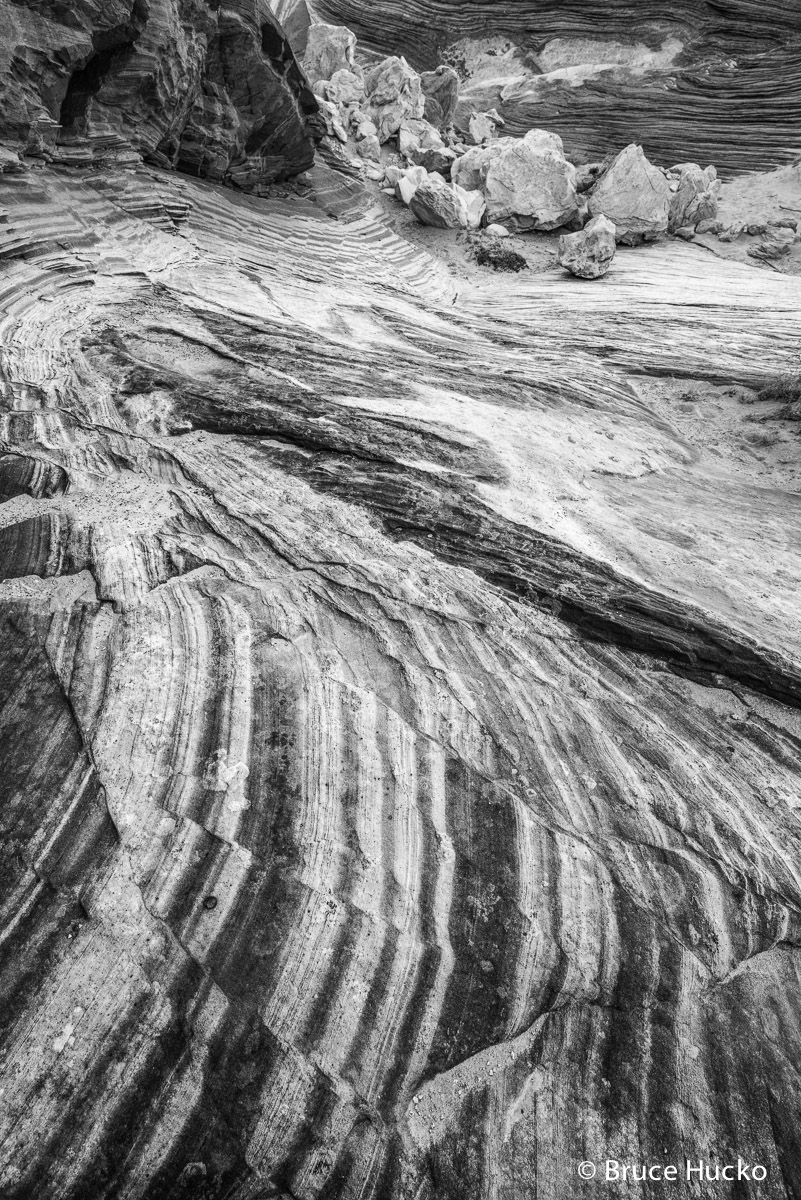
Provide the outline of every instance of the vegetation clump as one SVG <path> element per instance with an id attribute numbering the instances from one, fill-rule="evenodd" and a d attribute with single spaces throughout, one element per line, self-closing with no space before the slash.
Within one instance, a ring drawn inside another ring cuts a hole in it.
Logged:
<path id="1" fill-rule="evenodd" d="M 500 238 L 484 237 L 470 239 L 470 251 L 476 263 L 481 266 L 489 267 L 497 271 L 518 272 L 529 267 L 524 257 L 503 243 Z"/>
<path id="2" fill-rule="evenodd" d="M 777 376 L 766 383 L 757 394 L 757 401 L 774 403 L 778 403 L 782 406 L 775 414 L 777 418 L 785 420 L 801 421 L 801 371 L 791 371 Z"/>

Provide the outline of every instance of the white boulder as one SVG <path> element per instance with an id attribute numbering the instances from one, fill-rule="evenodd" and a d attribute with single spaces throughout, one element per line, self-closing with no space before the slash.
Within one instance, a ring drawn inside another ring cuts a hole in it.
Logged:
<path id="1" fill-rule="evenodd" d="M 458 185 L 468 190 L 482 190 L 485 197 L 489 222 L 505 222 L 510 220 L 519 228 L 550 230 L 563 225 L 574 217 L 577 211 L 574 167 L 565 159 L 562 142 L 558 135 L 542 130 L 532 130 L 522 139 L 506 137 L 492 141 L 485 146 L 469 149 L 453 166 L 452 177 Z"/>
<path id="2" fill-rule="evenodd" d="M 441 176 L 431 172 L 418 186 L 408 206 L 422 224 L 443 228 L 479 228 L 485 209 L 484 197 L 479 193 L 467 191 L 456 185 L 447 183 Z"/>
<path id="3" fill-rule="evenodd" d="M 719 196 L 721 184 L 717 177 L 716 167 L 710 165 L 704 170 L 698 164 L 688 163 L 673 167 L 668 173 L 669 177 L 678 178 L 678 186 L 672 195 L 669 214 L 669 232 L 675 232 L 686 226 L 694 227 L 703 221 L 717 218 Z"/>
<path id="4" fill-rule="evenodd" d="M 355 66 L 356 37 L 347 27 L 324 24 L 311 25 L 308 34 L 308 39 L 302 65 L 311 83 L 315 84 L 321 80 L 330 80 L 340 70 L 353 71 Z"/>
<path id="5" fill-rule="evenodd" d="M 424 167 L 416 166 L 400 172 L 395 184 L 396 197 L 408 206 L 411 202 L 420 183 L 427 178 L 428 173 Z"/>
<path id="6" fill-rule="evenodd" d="M 470 117 L 468 125 L 468 130 L 471 141 L 476 145 L 480 145 L 496 137 L 496 125 L 488 113 L 478 113 Z"/>
<path id="7" fill-rule="evenodd" d="M 590 217 L 605 216 L 615 225 L 617 242 L 632 245 L 655 239 L 667 231 L 672 196 L 668 182 L 662 172 L 648 161 L 639 145 L 631 144 L 620 152 L 592 190 L 589 199 Z"/>
<path id="8" fill-rule="evenodd" d="M 612 222 L 602 215 L 593 218 L 583 230 L 560 237 L 558 253 L 560 264 L 574 275 L 586 279 L 596 279 L 606 274 L 614 258 L 616 246 L 615 227 Z"/>
<path id="9" fill-rule="evenodd" d="M 425 99 L 422 92 L 420 76 L 411 68 L 403 57 L 394 56 L 381 61 L 365 77 L 365 107 L 368 115 L 377 126 L 379 140 L 382 144 L 397 134 L 403 122 L 409 119 L 422 119 L 425 106 Z"/>

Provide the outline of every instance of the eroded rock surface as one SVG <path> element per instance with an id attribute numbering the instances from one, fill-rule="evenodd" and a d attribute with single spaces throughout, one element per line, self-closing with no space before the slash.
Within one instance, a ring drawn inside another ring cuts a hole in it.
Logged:
<path id="1" fill-rule="evenodd" d="M 253 189 L 310 167 L 314 150 L 316 101 L 279 24 L 263 0 L 243 0 L 220 9 L 195 0 L 169 0 L 153 5 L 124 0 L 107 3 L 91 0 L 76 7 L 47 0 L 32 6 L 0 0 L 0 131 L 4 140 L 32 154 L 69 163 L 116 160 L 144 155 L 161 164 Z"/>
<path id="2" fill-rule="evenodd" d="M 795 490 L 720 471 L 719 458 L 689 443 L 639 391 L 640 372 L 757 383 L 764 364 L 791 364 L 800 313 L 794 281 L 668 244 L 621 257 L 603 311 L 593 290 L 526 272 L 461 297 L 439 263 L 391 234 L 348 182 L 318 168 L 311 197 L 261 202 L 159 172 L 10 175 L 4 185 L 2 365 L 2 774 L 9 869 L 3 873 L 3 1185 L 9 1200 L 93 1195 L 125 1200 L 201 1187 L 212 1197 L 266 1193 L 392 1198 L 527 1192 L 536 1156 L 542 1196 L 562 1200 L 580 1158 L 627 1152 L 634 1138 L 647 1159 L 701 1158 L 710 1140 L 769 1166 L 778 1197 L 800 1188 L 798 1128 L 790 1113 L 799 1051 L 797 820 L 801 640 Z"/>
<path id="3" fill-rule="evenodd" d="M 797 279 L 672 240 L 619 252 L 607 283 L 582 287 L 553 267 L 468 279 L 390 224 L 380 195 L 345 156 L 277 189 L 263 184 L 295 155 L 300 117 L 256 181 L 246 175 L 260 148 L 227 166 L 264 199 L 138 161 L 171 110 L 113 66 L 87 102 L 87 169 L 6 152 L 0 177 L 0 1039 L 0 1192 L 5 1200 L 529 1200 L 601 1200 L 609 1185 L 577 1180 L 580 1160 L 682 1163 L 719 1154 L 766 1166 L 767 1186 L 717 1185 L 722 1200 L 795 1200 L 801 1193 L 801 1128 L 796 1118 L 801 1027 L 801 769 L 801 500 L 797 393 L 779 385 L 796 366 L 801 305 Z M 212 39 L 234 22 L 230 83 L 180 88 L 180 145 L 224 160 L 255 113 L 267 139 L 283 103 L 273 100 L 247 5 L 203 9 Z M 24 52 L 14 70 L 56 99 L 75 59 Z M 327 117 L 350 136 L 352 63 L 335 72 Z M 412 199 L 429 173 L 392 164 L 380 174 Z M 411 85 L 375 102 L 410 120 Z M 57 10 L 80 46 L 87 5 Z M 795 229 L 765 220 L 761 241 L 791 245 Z M 512 261 L 526 239 L 475 238 Z M 294 59 L 282 59 L 282 96 L 296 94 Z M 696 1200 L 698 1190 L 680 1174 L 670 1196 Z M 464 239 L 463 233 L 415 226 L 420 238 Z M 653 1200 L 650 1184 L 632 1181 L 629 1197 Z M 119 132 L 141 107 L 140 133 Z M 776 180 L 753 187 L 757 208 Z"/>
<path id="4" fill-rule="evenodd" d="M 801 41 L 797 7 L 792 0 L 753 0 L 716 6 L 703 0 L 680 0 L 668 7 L 660 0 L 444 0 L 432 6 L 424 0 L 315 0 L 321 12 L 353 29 L 359 39 L 383 53 L 404 53 L 417 68 L 437 66 L 445 51 L 462 73 L 461 95 L 479 111 L 499 104 L 507 123 L 506 133 L 522 136 L 533 126 L 553 130 L 563 137 L 570 161 L 589 161 L 637 139 L 653 161 L 667 163 L 685 160 L 716 164 L 722 173 L 769 169 L 783 162 L 794 162 L 801 151 Z"/>

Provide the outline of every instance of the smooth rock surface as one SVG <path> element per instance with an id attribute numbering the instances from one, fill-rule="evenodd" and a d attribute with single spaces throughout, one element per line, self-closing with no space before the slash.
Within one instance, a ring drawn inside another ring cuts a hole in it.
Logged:
<path id="1" fill-rule="evenodd" d="M 587 1135 L 587 1121 L 622 1122 L 614 1152 L 698 1159 L 710 1141 L 775 1165 L 780 1200 L 800 1188 L 797 1124 L 781 1115 L 793 1103 L 801 1028 L 796 943 L 801 646 L 797 484 L 758 474 L 753 455 L 722 471 L 724 405 L 704 404 L 695 435 L 643 388 L 644 371 L 708 393 L 716 378 L 748 383 L 792 364 L 801 312 L 794 279 L 717 259 L 675 242 L 617 256 L 614 288 L 595 289 L 528 271 L 463 292 L 438 261 L 394 235 L 341 176 L 316 168 L 311 183 L 320 200 L 254 199 L 155 170 L 59 175 L 46 169 L 5 181 L 2 482 L 2 814 L 9 853 L 0 883 L 6 939 L 0 1017 L 4 1034 L 2 1178 L 9 1200 L 93 1196 L 293 1194 L 460 1200 L 498 1186 L 525 1197 L 535 1154 L 548 1200 L 562 1200 L 576 1162 L 609 1151 L 606 1129 Z M 640 1108 L 639 1079 L 660 1116 Z"/>
<path id="2" fill-rule="evenodd" d="M 710 1141 L 772 1165 L 780 1200 L 801 1188 L 794 1103 L 801 1036 L 796 944 L 801 663 L 798 479 L 745 453 L 722 470 L 730 398 L 711 403 L 716 379 L 741 386 L 793 365 L 801 309 L 795 280 L 671 243 L 617 255 L 613 288 L 582 288 L 552 272 L 504 275 L 467 290 L 432 256 L 391 232 L 351 180 L 319 166 L 309 173 L 309 197 L 256 199 L 160 171 L 28 172 L 4 180 L 2 353 L 0 773 L 7 853 L 2 876 L 3 1185 L 10 1200 L 236 1194 L 463 1200 L 466 1195 L 528 1195 L 535 1157 L 547 1200 L 575 1196 L 575 1162 L 636 1146 L 647 1160 L 702 1158 Z M 696 426 L 645 388 L 646 377 L 682 379 L 703 398 Z"/>

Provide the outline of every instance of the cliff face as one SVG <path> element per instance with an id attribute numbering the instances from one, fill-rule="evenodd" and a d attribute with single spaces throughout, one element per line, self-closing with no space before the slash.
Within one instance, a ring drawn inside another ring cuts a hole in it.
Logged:
<path id="1" fill-rule="evenodd" d="M 363 40 L 382 49 L 391 47 L 427 58 L 432 65 L 443 48 L 457 39 L 508 36 L 533 48 L 557 37 L 661 41 L 665 32 L 683 33 L 688 40 L 714 42 L 729 50 L 778 50 L 789 39 L 799 36 L 798 10 L 791 0 L 737 0 L 733 3 L 714 4 L 704 0 L 679 0 L 669 5 L 662 0 L 559 0 L 474 0 L 440 0 L 433 6 L 418 0 L 407 4 L 384 0 L 367 5 L 361 0 L 312 0 L 315 13 L 343 20 Z"/>
<path id="2" fill-rule="evenodd" d="M 681 0 L 677 3 L 594 0 L 555 3 L 551 0 L 504 0 L 500 3 L 465 3 L 461 0 L 403 3 L 387 0 L 366 4 L 359 0 L 315 0 L 315 10 L 326 19 L 346 23 L 363 41 L 385 53 L 404 52 L 418 68 L 435 65 L 443 53 L 470 78 L 471 43 L 479 43 L 490 58 L 469 92 L 478 108 L 500 107 L 512 133 L 522 136 L 532 125 L 554 130 L 563 137 L 570 157 L 584 161 L 637 139 L 657 162 L 714 161 L 721 171 L 764 170 L 781 161 L 792 161 L 801 148 L 801 24 L 796 3 L 784 0 L 714 4 L 701 0 Z"/>
<path id="3" fill-rule="evenodd" d="M 251 188 L 300 172 L 312 163 L 314 144 L 313 119 L 318 107 L 280 26 L 263 0 L 242 0 L 224 7 L 195 0 L 87 0 L 79 6 L 46 1 L 24 5 L 7 0 L 0 3 L 0 129 L 4 138 L 21 147 L 67 163 L 122 159 L 131 151 L 204 177 L 232 181 Z"/>

